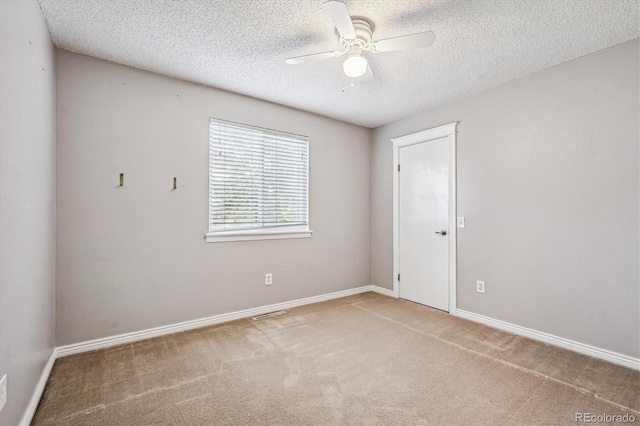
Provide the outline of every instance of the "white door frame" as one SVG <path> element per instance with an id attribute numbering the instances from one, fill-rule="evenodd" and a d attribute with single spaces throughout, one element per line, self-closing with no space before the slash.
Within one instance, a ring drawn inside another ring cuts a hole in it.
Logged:
<path id="1" fill-rule="evenodd" d="M 392 139 L 393 149 L 393 293 L 395 297 L 399 298 L 399 287 L 400 283 L 398 279 L 399 269 L 399 156 L 399 148 L 427 142 L 437 139 L 448 138 L 449 150 L 449 219 L 448 227 L 449 249 L 449 313 L 454 314 L 456 310 L 456 258 L 457 248 L 456 227 L 457 223 L 456 216 L 456 131 L 457 121 L 445 125 Z"/>

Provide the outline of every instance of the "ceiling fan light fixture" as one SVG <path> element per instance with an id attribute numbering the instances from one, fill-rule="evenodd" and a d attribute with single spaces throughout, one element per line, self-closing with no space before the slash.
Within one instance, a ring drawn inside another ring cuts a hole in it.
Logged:
<path id="1" fill-rule="evenodd" d="M 343 64 L 343 68 L 346 75 L 353 78 L 359 77 L 365 74 L 367 69 L 368 64 L 365 58 L 358 53 L 353 53 L 347 58 Z"/>

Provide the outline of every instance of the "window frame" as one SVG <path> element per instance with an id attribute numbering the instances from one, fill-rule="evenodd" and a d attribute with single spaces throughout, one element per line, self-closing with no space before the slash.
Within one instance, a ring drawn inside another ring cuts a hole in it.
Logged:
<path id="1" fill-rule="evenodd" d="M 310 145 L 308 136 L 261 127 L 210 117 L 209 122 L 209 138 L 211 138 L 211 123 L 230 124 L 243 128 L 271 134 L 278 134 L 292 136 L 299 140 L 306 145 L 307 165 L 306 199 L 307 201 L 307 225 L 294 225 L 272 226 L 257 228 L 225 230 L 212 230 L 211 215 L 212 196 L 211 189 L 211 177 L 212 165 L 210 160 L 208 164 L 208 175 L 209 187 L 208 200 L 209 204 L 208 227 L 208 231 L 205 235 L 205 239 L 207 243 L 265 240 L 306 238 L 311 237 L 313 231 L 310 228 L 310 165 Z M 211 139 L 209 139 L 209 156 L 211 156 Z"/>

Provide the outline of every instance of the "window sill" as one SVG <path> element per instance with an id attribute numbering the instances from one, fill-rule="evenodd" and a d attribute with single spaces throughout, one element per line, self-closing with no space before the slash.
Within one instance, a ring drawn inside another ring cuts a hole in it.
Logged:
<path id="1" fill-rule="evenodd" d="M 306 229 L 292 229 L 290 230 L 280 229 L 278 230 L 262 230 L 240 231 L 226 231 L 207 233 L 205 236 L 207 243 L 231 242 L 238 241 L 272 240 L 280 239 L 310 238 L 313 231 Z"/>

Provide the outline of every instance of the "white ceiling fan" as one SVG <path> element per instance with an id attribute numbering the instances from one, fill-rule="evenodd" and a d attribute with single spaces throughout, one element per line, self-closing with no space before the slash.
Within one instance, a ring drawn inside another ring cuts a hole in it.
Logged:
<path id="1" fill-rule="evenodd" d="M 323 60 L 348 55 L 343 64 L 343 69 L 346 76 L 352 78 L 359 78 L 360 83 L 366 83 L 372 81 L 374 77 L 366 59 L 363 55 L 365 51 L 377 53 L 428 47 L 434 43 L 435 39 L 434 33 L 430 31 L 375 41 L 372 41 L 374 27 L 372 22 L 362 17 L 351 17 L 345 3 L 335 0 L 329 0 L 324 3 L 324 8 L 331 18 L 340 36 L 339 41 L 343 49 L 334 51 L 294 57 L 286 59 L 287 63 L 293 65 L 301 64 L 307 61 Z"/>

